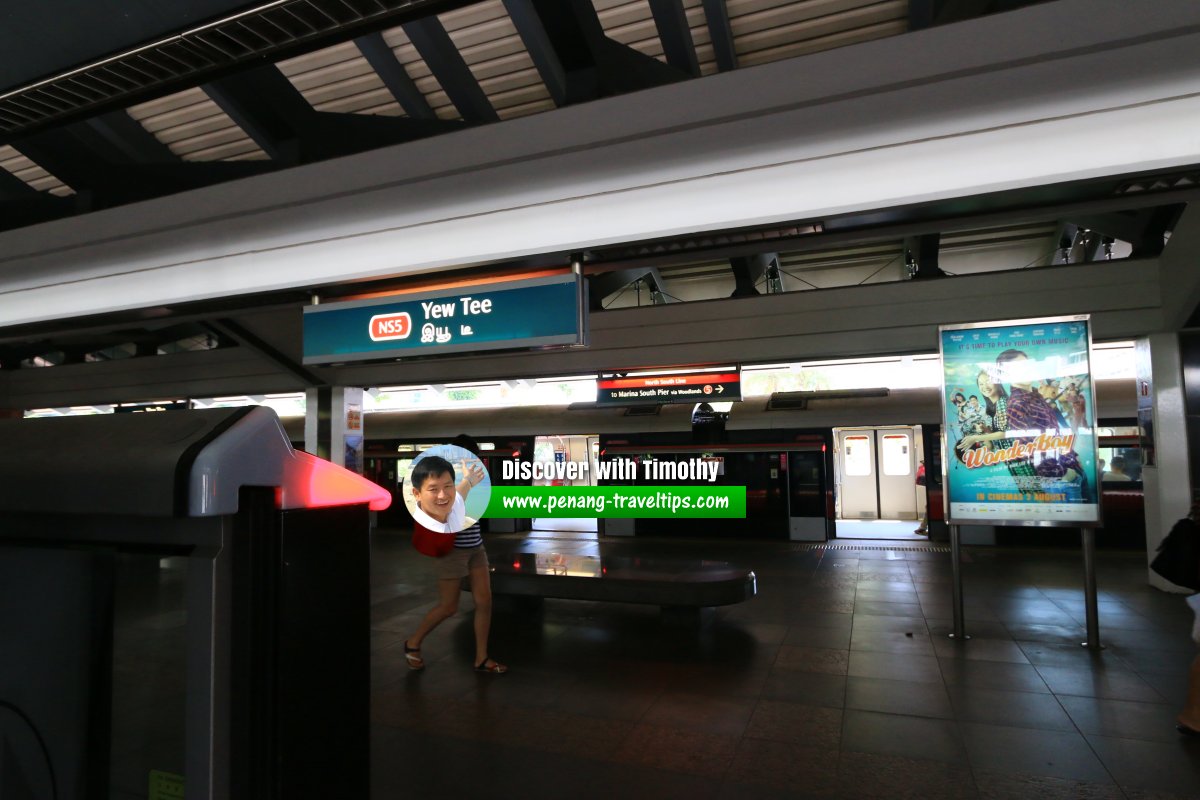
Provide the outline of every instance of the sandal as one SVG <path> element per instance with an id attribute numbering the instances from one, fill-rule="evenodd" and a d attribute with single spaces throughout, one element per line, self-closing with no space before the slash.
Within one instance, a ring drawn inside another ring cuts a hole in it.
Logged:
<path id="1" fill-rule="evenodd" d="M 418 671 L 424 668 L 425 664 L 420 654 L 420 648 L 410 648 L 406 639 L 403 644 L 404 650 L 404 656 L 410 670 Z"/>
<path id="2" fill-rule="evenodd" d="M 475 665 L 474 671 L 492 674 L 503 674 L 508 671 L 506 666 L 497 662 L 489 657 L 485 657 L 482 661 Z"/>

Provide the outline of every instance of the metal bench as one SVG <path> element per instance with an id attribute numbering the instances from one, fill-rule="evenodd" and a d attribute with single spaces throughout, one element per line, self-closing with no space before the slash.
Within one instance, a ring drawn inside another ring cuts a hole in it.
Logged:
<path id="1" fill-rule="evenodd" d="M 553 553 L 499 552 L 491 555 L 493 595 L 518 598 L 536 604 L 547 598 L 659 605 L 665 621 L 700 622 L 714 607 L 739 603 L 756 596 L 756 576 L 752 570 L 717 561 L 674 559 L 632 556 L 594 556 Z"/>

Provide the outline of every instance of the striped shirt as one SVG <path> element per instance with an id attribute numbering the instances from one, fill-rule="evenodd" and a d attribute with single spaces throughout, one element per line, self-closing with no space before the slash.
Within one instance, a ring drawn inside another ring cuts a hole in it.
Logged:
<path id="1" fill-rule="evenodd" d="M 455 534 L 455 548 L 469 548 L 482 545 L 481 524 L 478 521 Z"/>

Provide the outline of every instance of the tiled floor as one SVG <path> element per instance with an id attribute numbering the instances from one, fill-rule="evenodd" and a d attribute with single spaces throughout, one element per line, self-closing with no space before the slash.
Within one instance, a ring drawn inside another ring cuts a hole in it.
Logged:
<path id="1" fill-rule="evenodd" d="M 837 520 L 836 525 L 838 539 L 875 539 L 921 541 L 928 541 L 928 535 L 915 533 L 920 522 L 916 520 Z"/>
<path id="2" fill-rule="evenodd" d="M 482 798 L 1131 798 L 1157 800 L 1200 797 L 1200 742 L 1181 739 L 1173 728 L 1195 646 L 1189 637 L 1191 617 L 1182 599 L 1147 588 L 1143 555 L 1102 552 L 1098 558 L 1102 652 L 1083 650 L 1082 566 L 1078 552 L 966 548 L 964 568 L 968 642 L 951 641 L 950 555 L 920 550 L 922 544 L 853 542 L 874 549 L 818 550 L 782 543 L 488 537 L 488 550 L 497 555 L 506 549 L 718 559 L 750 565 L 759 577 L 759 597 L 720 611 L 701 631 L 661 624 L 657 608 L 549 600 L 540 614 L 497 604 L 492 653 L 512 667 L 504 677 L 477 675 L 471 671 L 471 600 L 464 594 L 460 614 L 425 640 L 426 671 L 407 671 L 401 643 L 434 600 L 429 564 L 401 536 L 383 530 L 374 536 L 372 779 L 375 798 Z"/>

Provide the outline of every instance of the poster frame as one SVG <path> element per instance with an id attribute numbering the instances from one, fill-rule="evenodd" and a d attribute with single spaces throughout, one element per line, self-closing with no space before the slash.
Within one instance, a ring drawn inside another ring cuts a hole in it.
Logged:
<path id="1" fill-rule="evenodd" d="M 1098 410 L 1096 406 L 1095 383 L 1093 375 L 1093 328 L 1090 314 L 1068 315 L 1001 320 L 966 323 L 938 325 L 938 349 L 940 370 L 939 391 L 939 403 L 941 415 L 943 510 L 947 525 L 1004 525 L 1020 527 L 1070 528 L 1075 529 L 1103 527 L 1103 515 L 1100 475 L 1096 475 L 1096 514 L 1094 520 L 1010 519 L 1002 518 L 957 518 L 952 515 L 952 488 L 950 482 L 950 459 L 949 422 L 947 415 L 947 390 L 943 333 L 947 331 L 969 330 L 1026 325 L 1035 325 L 1076 322 L 1085 322 L 1087 330 L 1088 382 L 1088 416 L 1086 421 L 1093 431 L 1093 446 L 1092 463 L 1096 463 L 1098 448 Z"/>

